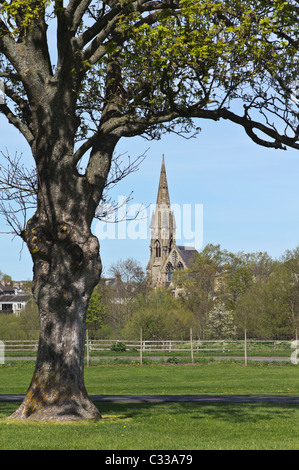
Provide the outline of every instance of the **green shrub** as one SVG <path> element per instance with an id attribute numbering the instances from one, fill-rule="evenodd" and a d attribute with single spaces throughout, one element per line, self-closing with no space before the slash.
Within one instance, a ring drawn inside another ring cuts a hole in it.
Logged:
<path id="1" fill-rule="evenodd" d="M 117 342 L 113 343 L 111 347 L 111 351 L 118 352 L 125 352 L 126 350 L 126 345 L 124 343 L 120 342 Z"/>
<path id="2" fill-rule="evenodd" d="M 167 359 L 167 363 L 174 364 L 178 364 L 179 361 L 177 357 L 170 357 Z"/>

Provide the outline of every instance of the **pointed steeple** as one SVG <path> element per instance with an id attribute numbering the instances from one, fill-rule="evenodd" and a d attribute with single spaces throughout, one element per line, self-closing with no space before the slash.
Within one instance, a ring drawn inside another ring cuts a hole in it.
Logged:
<path id="1" fill-rule="evenodd" d="M 162 285 L 166 285 L 169 274 L 166 266 L 172 250 L 176 245 L 175 236 L 175 221 L 174 214 L 171 207 L 165 166 L 164 156 L 163 154 L 162 160 L 156 205 L 152 215 L 150 226 L 151 241 L 150 246 L 150 259 L 147 266 L 147 274 L 149 281 L 152 286 Z"/>
<path id="2" fill-rule="evenodd" d="M 170 206 L 170 200 L 169 196 L 167 180 L 166 173 L 164 158 L 164 153 L 162 159 L 162 164 L 161 168 L 159 185 L 158 189 L 157 202 L 157 206 L 164 205 Z"/>

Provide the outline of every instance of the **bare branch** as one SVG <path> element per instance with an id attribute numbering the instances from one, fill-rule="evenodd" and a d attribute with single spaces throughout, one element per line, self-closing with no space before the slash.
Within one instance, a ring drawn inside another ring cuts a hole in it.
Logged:
<path id="1" fill-rule="evenodd" d="M 30 146 L 31 146 L 34 140 L 34 137 L 29 128 L 26 124 L 16 117 L 16 116 L 6 104 L 0 104 L 0 112 L 4 114 L 10 123 L 14 125 L 23 135 L 27 141 Z"/>
<path id="2" fill-rule="evenodd" d="M 15 234 L 21 236 L 26 226 L 29 214 L 36 209 L 36 199 L 38 190 L 38 186 L 36 174 L 36 169 L 27 170 L 21 162 L 22 155 L 18 156 L 17 154 L 12 158 L 7 151 L 5 155 L 2 151 L 1 153 L 6 163 L 1 165 L 0 172 L 0 214 L 4 216 L 8 224 L 12 229 Z"/>
<path id="3" fill-rule="evenodd" d="M 124 154 L 118 156 L 112 159 L 112 164 L 109 175 L 105 186 L 105 190 L 113 188 L 116 184 L 129 175 L 139 170 L 139 167 L 146 157 L 147 149 L 145 152 L 137 157 L 132 161 L 129 155 L 128 159 L 128 163 L 124 164 L 123 160 L 121 160 Z"/>

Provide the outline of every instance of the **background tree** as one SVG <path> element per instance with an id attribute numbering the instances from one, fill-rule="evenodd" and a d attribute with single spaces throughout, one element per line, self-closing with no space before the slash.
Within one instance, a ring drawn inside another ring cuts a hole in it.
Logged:
<path id="1" fill-rule="evenodd" d="M 237 327 L 237 333 L 239 337 L 244 338 L 245 329 L 248 337 L 263 339 L 264 332 L 263 327 L 263 316 L 264 308 L 263 295 L 264 281 L 259 280 L 252 284 L 249 289 L 238 298 L 235 308 L 235 323 Z M 268 334 L 265 338 L 269 338 Z"/>
<path id="2" fill-rule="evenodd" d="M 0 332 L 2 340 L 11 339 L 24 339 L 26 336 L 23 331 L 20 331 L 18 327 L 19 327 L 19 318 L 18 318 L 14 315 L 10 315 L 2 313 L 0 313 Z"/>
<path id="3" fill-rule="evenodd" d="M 225 305 L 225 311 L 238 310 L 237 323 L 248 326 L 252 318 L 252 308 L 255 312 L 254 302 L 258 295 L 259 287 L 269 280 L 276 266 L 280 265 L 279 261 L 275 263 L 267 253 L 246 253 L 242 252 L 232 253 L 216 245 L 209 244 L 189 262 L 189 269 L 182 271 L 174 272 L 174 281 L 178 287 L 182 288 L 185 293 L 185 302 L 194 314 L 195 324 L 194 333 L 202 338 L 210 331 L 209 320 L 210 314 L 214 309 L 219 310 L 218 305 Z M 255 326 L 254 331 L 256 331 L 259 321 Z"/>
<path id="4" fill-rule="evenodd" d="M 254 281 L 258 279 L 267 280 L 272 272 L 275 263 L 269 255 L 265 252 L 249 253 L 240 252 L 236 253 L 227 253 L 226 256 L 227 261 L 220 274 L 220 277 L 222 285 L 222 297 L 229 305 L 231 309 L 235 310 L 236 303 L 240 295 L 244 294 Z"/>
<path id="5" fill-rule="evenodd" d="M 243 254 L 244 264 L 249 267 L 252 273 L 253 279 L 262 279 L 267 280 L 271 274 L 275 265 L 275 262 L 267 252 L 259 252 L 255 253 Z"/>
<path id="6" fill-rule="evenodd" d="M 88 329 L 90 329 L 95 338 L 97 332 L 103 325 L 104 320 L 107 315 L 105 308 L 102 302 L 102 296 L 94 291 L 90 298 L 87 311 L 86 324 Z"/>
<path id="7" fill-rule="evenodd" d="M 230 258 L 229 252 L 221 249 L 219 245 L 207 244 L 204 249 L 190 260 L 189 264 L 189 268 L 183 271 L 176 271 L 174 277 L 174 282 L 184 290 L 186 298 L 185 301 L 194 314 L 194 334 L 200 338 L 204 338 L 205 329 L 208 319 L 209 312 L 213 309 L 215 298 L 222 298 L 223 294 L 224 284 L 221 277 L 222 273 L 226 271 L 227 263 Z"/>
<path id="8" fill-rule="evenodd" d="M 6 103 L 0 104 L 0 111 L 21 133 L 29 144 L 34 159 L 34 170 L 12 171 L 2 167 L 2 193 L 9 206 L 4 210 L 10 222 L 26 243 L 32 256 L 34 272 L 33 291 L 40 313 L 40 339 L 35 371 L 25 400 L 13 416 L 20 418 L 61 419 L 99 417 L 99 413 L 87 396 L 83 377 L 85 322 L 89 299 L 100 278 L 101 266 L 98 241 L 91 231 L 91 225 L 104 192 L 115 148 L 121 138 L 141 135 L 157 139 L 165 132 L 189 133 L 196 130 L 194 118 L 218 120 L 227 119 L 243 127 L 249 137 L 259 144 L 271 148 L 299 148 L 297 110 L 291 99 L 293 81 L 298 78 L 298 2 L 278 0 L 225 0 L 221 2 L 212 0 L 164 0 L 157 2 L 150 0 L 68 0 L 40 1 L 12 0 L 0 3 L 0 77 L 5 81 Z M 28 204 L 37 203 L 34 215 L 21 224 L 11 209 L 14 202 L 21 203 L 23 216 Z M 47 31 L 55 16 L 57 61 L 51 57 Z"/>
<path id="9" fill-rule="evenodd" d="M 140 335 L 140 328 L 142 328 L 143 340 L 161 340 L 176 339 L 180 340 L 189 339 L 190 335 L 190 328 L 193 322 L 193 317 L 192 313 L 180 299 L 175 298 L 169 290 L 162 288 L 158 288 L 149 292 L 146 296 L 138 294 L 133 303 L 133 314 L 125 326 L 124 331 L 124 335 L 129 338 L 139 339 Z"/>
<path id="10" fill-rule="evenodd" d="M 140 264 L 132 258 L 129 258 L 124 260 L 120 260 L 109 267 L 108 274 L 112 275 L 112 279 L 108 278 L 108 282 L 104 279 L 99 284 L 97 289 L 103 296 L 103 300 L 107 314 L 106 324 L 111 326 L 114 335 L 120 335 L 123 329 L 133 313 L 134 298 L 139 295 L 145 295 L 147 289 L 147 285 L 144 272 Z"/>
<path id="11" fill-rule="evenodd" d="M 12 279 L 10 275 L 5 274 L 5 275 L 2 276 L 2 279 L 1 279 L 4 284 L 8 285 L 12 283 Z"/>
<path id="12" fill-rule="evenodd" d="M 207 328 L 207 336 L 212 339 L 229 339 L 234 337 L 236 333 L 236 328 L 234 320 L 234 316 L 232 311 L 227 309 L 227 306 L 222 302 L 216 302 L 214 306 L 210 311 L 208 315 Z"/>
<path id="13" fill-rule="evenodd" d="M 240 295 L 244 293 L 249 287 L 253 281 L 253 277 L 252 272 L 248 266 L 241 265 L 235 268 L 232 268 L 228 274 L 226 280 L 226 290 L 228 298 L 227 298 L 230 308 L 233 309 L 235 308 L 235 305 Z"/>
<path id="14" fill-rule="evenodd" d="M 30 299 L 25 308 L 21 311 L 20 315 L 19 328 L 21 331 L 25 332 L 28 339 L 32 338 L 37 339 L 38 337 L 40 325 L 39 327 L 39 314 L 37 305 L 34 299 Z"/>
<path id="15" fill-rule="evenodd" d="M 296 297 L 293 297 L 294 291 L 294 281 L 286 268 L 279 263 L 268 280 L 257 279 L 244 294 L 239 297 L 236 307 L 237 316 L 236 318 L 238 325 L 247 330 L 249 335 L 258 336 L 262 339 L 285 338 L 291 338 L 295 336 L 294 318 L 292 314 L 291 306 Z"/>
<path id="16" fill-rule="evenodd" d="M 9 339 L 37 339 L 39 334 L 39 318 L 38 309 L 36 304 L 32 298 L 27 304 L 25 308 L 21 310 L 19 317 L 14 314 L 0 313 L 0 335 L 2 340 Z"/>
<path id="17" fill-rule="evenodd" d="M 136 285 L 144 281 L 145 276 L 144 272 L 138 262 L 132 258 L 129 258 L 125 260 L 120 260 L 116 263 L 114 263 L 110 266 L 109 271 L 110 274 L 115 277 L 120 277 L 123 282 L 131 286 Z"/>
<path id="18" fill-rule="evenodd" d="M 288 310 L 294 336 L 297 339 L 299 331 L 299 246 L 293 250 L 287 250 L 280 260 L 284 267 L 287 271 L 289 279 L 288 282 L 288 294 L 287 298 Z"/>

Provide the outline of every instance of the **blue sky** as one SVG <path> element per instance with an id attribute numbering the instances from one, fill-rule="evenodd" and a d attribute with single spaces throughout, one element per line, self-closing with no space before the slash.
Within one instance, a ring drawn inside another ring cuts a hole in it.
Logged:
<path id="1" fill-rule="evenodd" d="M 197 122 L 203 129 L 195 139 L 187 140 L 175 135 L 164 136 L 160 141 L 149 142 L 139 137 L 123 139 L 117 147 L 116 154 L 125 152 L 133 158 L 147 150 L 147 156 L 136 173 L 131 174 L 114 188 L 110 194 L 116 201 L 119 196 L 128 195 L 133 190 L 133 200 L 128 204 L 142 204 L 146 207 L 155 203 L 156 199 L 162 157 L 164 153 L 171 203 L 181 205 L 189 203 L 192 211 L 196 204 L 203 204 L 203 246 L 208 243 L 219 244 L 227 250 L 249 252 L 266 251 L 276 259 L 287 249 L 295 248 L 299 243 L 299 194 L 298 187 L 299 153 L 294 150 L 282 151 L 265 149 L 251 142 L 242 129 L 228 122 L 216 123 L 206 122 Z M 0 271 L 11 275 L 15 280 L 32 279 L 32 263 L 26 248 L 19 239 L 0 234 Z M 147 239 L 106 239 L 101 241 L 101 253 L 105 275 L 109 275 L 109 266 L 118 260 L 133 257 L 145 268 L 149 257 L 149 230 Z M 23 152 L 25 159 L 30 160 L 30 151 L 22 136 L 0 116 L 0 150 L 7 148 L 10 153 Z M 0 223 L 0 231 L 8 229 L 1 218 Z M 185 244 L 187 240 L 177 240 L 178 244 Z M 95 223 L 94 229 L 97 234 L 98 228 Z"/>

